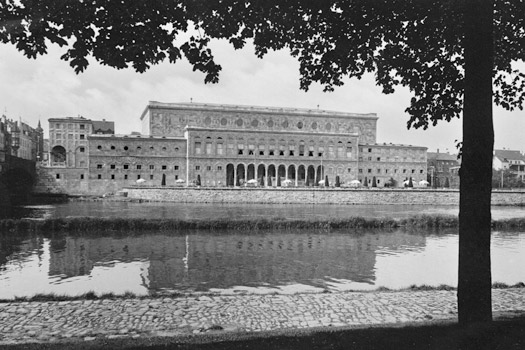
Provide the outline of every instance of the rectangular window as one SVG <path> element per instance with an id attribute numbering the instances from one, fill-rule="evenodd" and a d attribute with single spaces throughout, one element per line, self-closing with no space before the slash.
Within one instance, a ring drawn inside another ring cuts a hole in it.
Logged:
<path id="1" fill-rule="evenodd" d="M 211 166 L 207 166 L 206 169 L 207 171 L 211 171 L 212 169 L 212 167 Z"/>
<path id="2" fill-rule="evenodd" d="M 84 174 L 80 174 L 80 178 L 81 180 L 84 179 Z"/>
<path id="3" fill-rule="evenodd" d="M 179 166 L 177 165 L 175 165 L 174 168 L 174 170 L 179 170 Z"/>
<path id="4" fill-rule="evenodd" d="M 222 170 L 222 166 L 217 166 L 217 170 L 220 171 Z"/>
<path id="5" fill-rule="evenodd" d="M 423 174 L 423 170 L 421 168 L 420 173 L 421 174 Z"/>
<path id="6" fill-rule="evenodd" d="M 113 174 L 111 174 L 111 179 L 114 180 L 115 179 L 115 175 Z"/>
<path id="7" fill-rule="evenodd" d="M 179 178 L 179 176 L 177 175 L 175 175 L 175 180 L 178 180 Z"/>
<path id="8" fill-rule="evenodd" d="M 141 175 L 139 173 L 137 176 L 137 179 L 141 179 Z"/>
<path id="9" fill-rule="evenodd" d="M 195 142 L 195 154 L 197 155 L 201 154 L 201 142 Z"/>
<path id="10" fill-rule="evenodd" d="M 80 147 L 79 150 L 82 154 L 83 153 L 85 152 L 85 148 L 84 147 Z"/>
<path id="11" fill-rule="evenodd" d="M 84 134 L 80 134 L 80 139 L 83 140 L 85 139 L 85 135 Z"/>
<path id="12" fill-rule="evenodd" d="M 347 168 L 347 172 L 350 173 L 351 173 L 351 168 Z"/>
<path id="13" fill-rule="evenodd" d="M 128 164 L 124 164 L 123 167 L 123 169 L 127 170 L 128 168 L 129 170 L 129 165 Z"/>
<path id="14" fill-rule="evenodd" d="M 198 164 L 196 167 L 195 165 L 195 170 L 199 171 L 200 170 L 200 166 Z"/>
<path id="15" fill-rule="evenodd" d="M 110 169 L 115 169 L 116 167 L 116 165 L 115 164 L 111 164 L 110 167 Z"/>
<path id="16" fill-rule="evenodd" d="M 102 179 L 102 175 L 100 174 L 98 174 L 97 177 L 98 179 Z"/>
<path id="17" fill-rule="evenodd" d="M 125 181 L 126 180 L 128 179 L 128 175 L 126 173 L 124 176 Z"/>
<path id="18" fill-rule="evenodd" d="M 359 169 L 358 171 L 359 173 L 363 173 L 363 169 Z"/>
<path id="19" fill-rule="evenodd" d="M 372 169 L 368 169 L 367 171 L 368 173 L 372 173 Z"/>
<path id="20" fill-rule="evenodd" d="M 352 147 L 347 147 L 346 150 L 346 156 L 347 158 L 351 158 L 352 156 Z"/>
<path id="21" fill-rule="evenodd" d="M 217 154 L 219 155 L 223 155 L 223 145 L 222 143 L 218 143 L 217 146 Z"/>
<path id="22" fill-rule="evenodd" d="M 227 153 L 230 154 L 234 154 L 234 145 L 232 143 L 228 143 L 227 146 Z"/>
<path id="23" fill-rule="evenodd" d="M 153 180 L 154 179 L 154 175 L 152 174 L 150 174 L 150 180 Z"/>
<path id="24" fill-rule="evenodd" d="M 406 169 L 403 169 L 403 173 L 406 173 Z"/>
<path id="25" fill-rule="evenodd" d="M 84 124 L 80 124 L 79 126 L 80 130 L 84 130 L 85 129 L 85 125 Z"/>
<path id="26" fill-rule="evenodd" d="M 377 169 L 377 172 L 378 174 L 381 173 L 381 169 Z"/>
<path id="27" fill-rule="evenodd" d="M 207 155 L 211 155 L 212 151 L 212 143 L 208 142 L 206 144 L 206 153 Z"/>
<path id="28" fill-rule="evenodd" d="M 377 161 L 381 161 L 381 158 L 379 157 L 377 157 Z"/>
<path id="29" fill-rule="evenodd" d="M 372 150 L 371 148 L 368 148 L 368 151 L 369 153 L 373 151 Z"/>
<path id="30" fill-rule="evenodd" d="M 60 128 L 60 124 L 58 122 L 56 125 L 55 123 L 55 128 L 58 129 Z"/>
<path id="31" fill-rule="evenodd" d="M 166 170 L 167 168 L 167 166 L 166 165 L 162 165 L 162 170 Z"/>
<path id="32" fill-rule="evenodd" d="M 136 169 L 139 170 L 143 169 L 142 168 L 142 167 L 139 163 L 137 166 L 136 164 Z"/>
<path id="33" fill-rule="evenodd" d="M 149 169 L 152 170 L 156 169 L 155 168 L 155 166 L 153 165 L 149 165 Z"/>
<path id="34" fill-rule="evenodd" d="M 97 164 L 97 169 L 102 169 L 102 164 Z"/>
<path id="35" fill-rule="evenodd" d="M 61 139 L 61 133 L 56 133 L 55 136 L 56 139 Z"/>

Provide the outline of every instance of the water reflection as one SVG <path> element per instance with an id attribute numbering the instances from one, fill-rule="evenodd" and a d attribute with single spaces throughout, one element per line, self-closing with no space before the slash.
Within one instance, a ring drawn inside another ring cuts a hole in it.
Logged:
<path id="1" fill-rule="evenodd" d="M 79 294 L 90 291 L 122 293 L 129 291 L 139 294 L 163 291 L 230 291 L 253 288 L 281 289 L 293 284 L 308 288 L 326 288 L 335 290 L 356 289 L 371 289 L 381 286 L 392 288 L 406 287 L 412 284 L 455 285 L 457 278 L 457 236 L 454 232 L 437 234 L 396 232 L 334 232 L 279 232 L 231 233 L 225 234 L 193 233 L 188 235 L 146 234 L 123 237 L 63 237 L 50 239 L 39 237 L 24 239 L 3 238 L 0 242 L 0 298 L 7 298 L 38 293 Z M 525 233 L 494 232 L 493 237 L 493 280 L 512 284 L 525 280 L 525 273 L 516 267 L 525 264 Z"/>

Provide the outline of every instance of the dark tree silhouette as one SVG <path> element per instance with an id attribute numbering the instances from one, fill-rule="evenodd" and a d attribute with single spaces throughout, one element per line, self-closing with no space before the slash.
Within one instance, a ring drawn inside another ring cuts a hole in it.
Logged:
<path id="1" fill-rule="evenodd" d="M 372 184 L 371 187 L 377 187 L 377 181 L 375 175 L 372 180 Z"/>
<path id="2" fill-rule="evenodd" d="M 328 175 L 325 176 L 325 181 L 324 185 L 325 187 L 329 187 L 329 184 Z"/>
<path id="3" fill-rule="evenodd" d="M 413 185 L 413 181 L 411 176 L 408 181 L 408 185 L 407 187 L 411 188 L 415 187 Z"/>
<path id="4" fill-rule="evenodd" d="M 0 5 L 0 42 L 13 44 L 28 57 L 34 58 L 46 52 L 50 42 L 66 47 L 63 57 L 78 72 L 85 70 L 90 56 L 101 63 L 120 69 L 131 66 L 139 73 L 164 60 L 175 63 L 184 56 L 195 69 L 205 73 L 205 82 L 216 83 L 221 69 L 207 45 L 211 39 L 226 39 L 236 48 L 242 48 L 249 39 L 254 42 L 256 55 L 262 57 L 270 50 L 286 49 L 300 62 L 300 87 L 306 91 L 313 82 L 319 82 L 327 92 L 342 84 L 345 77 L 361 77 L 368 72 L 375 72 L 376 82 L 385 93 L 392 93 L 398 85 L 408 87 L 414 96 L 406 110 L 409 116 L 407 127 L 424 128 L 463 115 L 463 136 L 461 152 L 458 307 L 460 324 L 491 320 L 490 233 L 490 210 L 492 153 L 494 138 L 492 119 L 492 101 L 506 109 L 522 108 L 524 99 L 525 75 L 514 69 L 511 62 L 525 58 L 525 0 L 405 0 L 373 1 L 369 0 L 339 1 L 190 1 L 178 2 L 170 0 L 144 1 L 111 1 L 19 0 Z M 196 33 L 187 40 L 178 40 L 178 33 L 189 31 Z"/>
<path id="5" fill-rule="evenodd" d="M 340 187 L 341 183 L 340 185 L 340 178 L 341 177 L 337 176 L 336 175 L 335 182 L 334 186 L 336 187 Z"/>

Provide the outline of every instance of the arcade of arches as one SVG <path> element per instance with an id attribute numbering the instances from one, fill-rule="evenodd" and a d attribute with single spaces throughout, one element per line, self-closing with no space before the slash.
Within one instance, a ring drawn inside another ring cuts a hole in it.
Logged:
<path id="1" fill-rule="evenodd" d="M 288 181 L 290 186 L 313 186 L 318 185 L 319 181 L 324 180 L 325 172 L 325 167 L 320 165 L 316 166 L 312 165 L 304 166 L 306 165 L 278 165 L 272 164 L 268 165 L 262 164 L 257 165 L 252 163 L 246 165 L 241 163 L 236 165 L 229 163 L 226 167 L 226 186 L 240 186 L 252 183 L 261 186 L 286 186 Z"/>

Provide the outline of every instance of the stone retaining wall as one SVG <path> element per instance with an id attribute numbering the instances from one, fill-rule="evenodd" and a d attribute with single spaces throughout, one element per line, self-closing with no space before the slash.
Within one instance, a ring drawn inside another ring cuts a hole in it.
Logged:
<path id="1" fill-rule="evenodd" d="M 251 188 L 153 188 L 132 187 L 124 189 L 129 198 L 156 201 L 191 203 L 265 203 L 282 204 L 286 203 L 309 204 L 405 204 L 415 205 L 420 204 L 459 205 L 459 190 L 405 189 L 380 189 L 306 188 L 284 188 L 280 189 L 268 188 L 263 189 Z M 492 205 L 525 205 L 525 191 L 494 191 L 492 197 Z"/>

